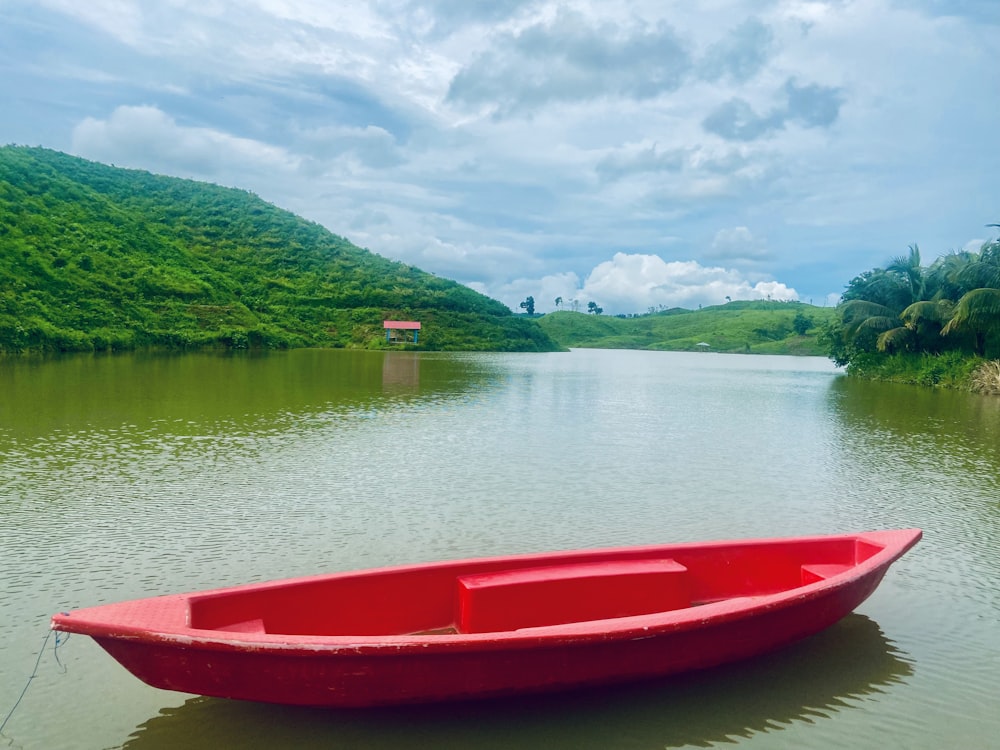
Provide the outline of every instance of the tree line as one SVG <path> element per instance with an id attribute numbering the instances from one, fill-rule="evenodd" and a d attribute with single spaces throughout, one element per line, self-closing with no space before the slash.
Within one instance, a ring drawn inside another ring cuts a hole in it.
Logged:
<path id="1" fill-rule="evenodd" d="M 951 251 L 927 266 L 922 265 L 919 247 L 911 244 L 906 254 L 891 258 L 884 268 L 875 268 L 858 275 L 848 283 L 838 308 L 839 317 L 826 331 L 830 357 L 838 364 L 851 368 L 874 357 L 897 355 L 938 355 L 949 353 L 977 359 L 1000 358 L 1000 238 L 986 241 L 978 250 Z"/>
<path id="2" fill-rule="evenodd" d="M 519 304 L 520 309 L 524 309 L 527 315 L 535 315 L 535 298 L 530 294 L 526 299 Z M 604 312 L 603 308 L 593 301 L 588 301 L 587 310 L 588 314 L 600 315 Z M 572 298 L 569 302 L 570 309 L 575 312 L 579 311 L 580 301 Z M 554 301 L 556 311 L 560 310 L 564 303 L 563 297 L 557 296 Z"/>

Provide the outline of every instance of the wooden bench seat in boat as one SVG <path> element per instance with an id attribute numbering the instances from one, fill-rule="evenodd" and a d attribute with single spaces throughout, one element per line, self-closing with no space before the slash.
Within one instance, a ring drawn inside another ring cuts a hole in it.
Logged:
<path id="1" fill-rule="evenodd" d="M 568 564 L 465 575 L 458 578 L 456 626 L 459 633 L 485 633 L 646 614 L 683 608 L 691 605 L 686 567 L 670 559 L 647 560 L 643 559 Z"/>

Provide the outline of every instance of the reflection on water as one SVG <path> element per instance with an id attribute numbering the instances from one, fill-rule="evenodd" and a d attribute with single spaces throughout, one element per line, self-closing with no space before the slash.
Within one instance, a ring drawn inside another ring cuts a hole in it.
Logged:
<path id="1" fill-rule="evenodd" d="M 883 517 L 889 512 L 923 525 L 929 531 L 922 546 L 952 559 L 952 568 L 957 570 L 969 556 L 979 557 L 983 565 L 994 565 L 997 534 L 1000 529 L 1000 398 L 882 383 L 871 383 L 844 378 L 832 382 L 829 393 L 830 409 L 836 420 L 838 460 L 842 470 L 850 473 L 843 483 L 847 499 Z M 963 580 L 963 592 L 992 597 L 1000 606 L 1000 594 L 992 585 L 971 574 Z"/>
<path id="2" fill-rule="evenodd" d="M 382 371 L 383 390 L 406 389 L 414 389 L 420 386 L 420 369 L 422 358 L 418 353 L 396 352 L 388 352 L 384 357 Z"/>
<path id="3" fill-rule="evenodd" d="M 409 748 L 654 748 L 710 745 L 773 732 L 799 722 L 813 723 L 854 708 L 886 687 L 906 680 L 912 673 L 911 662 L 888 641 L 875 623 L 862 615 L 852 615 L 826 632 L 771 656 L 676 679 L 555 695 L 474 703 L 356 711 L 335 711 L 254 705 L 217 699 L 195 698 L 142 724 L 124 746 L 132 750 L 183 747 L 193 750 L 227 747 L 348 747 L 401 750 Z"/>
<path id="4" fill-rule="evenodd" d="M 906 620 L 907 647 L 929 679 L 914 690 L 927 710 L 914 720 L 928 732 L 943 729 L 934 716 L 963 716 L 950 729 L 952 746 L 998 747 L 1000 695 L 995 688 L 1000 657 L 1000 581 L 996 574 L 1000 541 L 1000 398 L 882 383 L 871 383 L 844 378 L 832 382 L 829 394 L 843 506 L 868 525 L 915 525 L 925 529 L 924 539 L 896 576 L 896 593 L 879 618 L 883 626 Z"/>
<path id="5" fill-rule="evenodd" d="M 88 639 L 74 639 L 61 652 L 69 672 L 44 668 L 4 733 L 28 749 L 116 747 L 135 730 L 134 745 L 285 747 L 653 747 L 736 743 L 759 747 L 985 747 L 1000 734 L 1000 697 L 995 689 L 1000 660 L 1000 579 L 996 576 L 1000 529 L 1000 399 L 851 381 L 820 359 L 592 350 L 540 355 L 314 351 L 231 356 L 214 354 L 0 360 L 0 711 L 14 704 L 53 611 L 162 593 L 409 562 L 589 547 L 919 526 L 926 532 L 922 543 L 896 564 L 860 614 L 813 640 L 754 662 L 674 681 L 522 701 L 356 714 L 296 710 L 199 700 L 142 686 Z"/>
<path id="6" fill-rule="evenodd" d="M 831 409 L 853 431 L 856 442 L 882 444 L 888 441 L 928 454 L 936 450 L 939 457 L 949 460 L 967 460 L 971 469 L 980 466 L 994 467 L 1000 456 L 1000 398 L 954 391 L 923 388 L 886 383 L 871 383 L 848 378 L 838 378 L 832 382 L 830 389 Z"/>
<path id="7" fill-rule="evenodd" d="M 419 399 L 453 396 L 484 385 L 490 374 L 475 361 L 398 352 L 299 350 L 264 354 L 140 354 L 132 356 L 71 356 L 55 360 L 0 360 L 0 450 L 6 441 L 25 441 L 80 431 L 170 429 L 270 429 L 310 414 L 377 407 Z"/>

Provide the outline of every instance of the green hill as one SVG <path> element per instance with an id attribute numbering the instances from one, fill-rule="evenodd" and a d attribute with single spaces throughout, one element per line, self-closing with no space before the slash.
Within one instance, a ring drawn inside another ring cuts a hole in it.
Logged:
<path id="1" fill-rule="evenodd" d="M 819 331 L 836 316 L 835 308 L 819 308 L 800 302 L 754 301 L 736 301 L 693 311 L 676 308 L 657 313 L 624 318 L 564 311 L 548 314 L 538 319 L 541 327 L 563 347 L 640 349 L 682 351 L 707 350 L 725 352 L 827 356 L 826 347 L 819 342 Z"/>
<path id="2" fill-rule="evenodd" d="M 547 351 L 558 348 L 534 321 L 513 314 L 507 307 L 464 286 L 364 250 L 319 226 L 267 203 L 250 192 L 107 166 L 45 149 L 8 146 L 0 149 L 0 352 L 123 350 L 145 347 L 382 347 L 384 343 L 383 319 L 419 319 L 423 325 L 417 349 Z"/>

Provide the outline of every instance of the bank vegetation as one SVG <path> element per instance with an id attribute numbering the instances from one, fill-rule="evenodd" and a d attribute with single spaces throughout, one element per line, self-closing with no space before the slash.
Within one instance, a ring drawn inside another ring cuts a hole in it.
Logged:
<path id="1" fill-rule="evenodd" d="M 884 267 L 866 271 L 850 281 L 838 307 L 838 315 L 824 333 L 830 357 L 851 374 L 867 378 L 934 386 L 961 388 L 1000 395 L 1000 239 L 986 241 L 978 250 L 953 251 L 939 258 L 929 266 L 922 266 L 918 245 L 911 245 L 907 253 L 893 258 Z"/>

